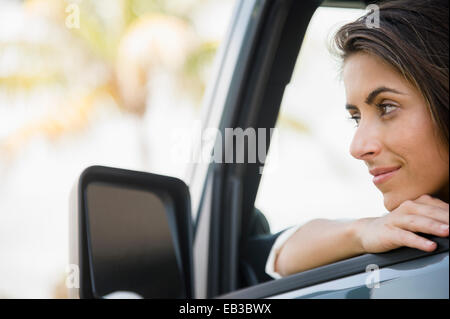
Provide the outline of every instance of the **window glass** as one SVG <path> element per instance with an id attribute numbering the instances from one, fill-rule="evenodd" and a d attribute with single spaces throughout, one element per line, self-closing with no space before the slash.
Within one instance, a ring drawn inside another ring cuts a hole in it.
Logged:
<path id="1" fill-rule="evenodd" d="M 274 233 L 295 225 L 317 218 L 337 219 L 346 218 L 361 218 L 371 216 L 379 216 L 385 212 L 382 196 L 372 183 L 366 165 L 350 156 L 349 149 L 350 143 L 355 130 L 355 124 L 349 120 L 345 105 L 345 92 L 340 76 L 340 61 L 330 53 L 329 46 L 332 35 L 341 25 L 354 20 L 363 14 L 363 10 L 321 7 L 316 12 L 309 26 L 298 60 L 292 80 L 285 92 L 277 125 L 277 129 L 267 159 L 268 164 L 263 174 L 255 205 L 265 214 Z"/>

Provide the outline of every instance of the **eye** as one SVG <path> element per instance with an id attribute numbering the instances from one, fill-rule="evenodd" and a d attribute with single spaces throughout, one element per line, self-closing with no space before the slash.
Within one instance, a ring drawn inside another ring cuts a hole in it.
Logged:
<path id="1" fill-rule="evenodd" d="M 397 106 L 391 104 L 385 103 L 387 104 L 378 104 L 377 106 L 381 112 L 382 115 L 388 115 L 397 109 Z"/>
<path id="2" fill-rule="evenodd" d="M 358 127 L 359 123 L 361 119 L 361 116 L 357 113 L 353 114 L 350 114 L 350 117 L 348 117 L 349 120 L 353 120 L 355 123 L 356 124 L 355 127 Z"/>

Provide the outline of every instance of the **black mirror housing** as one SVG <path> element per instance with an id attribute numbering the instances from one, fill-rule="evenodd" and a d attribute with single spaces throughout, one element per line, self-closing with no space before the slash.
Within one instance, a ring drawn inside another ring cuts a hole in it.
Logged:
<path id="1" fill-rule="evenodd" d="M 193 230 L 189 189 L 185 183 L 179 179 L 147 173 L 99 166 L 94 166 L 86 169 L 81 175 L 71 194 L 71 213 L 69 225 L 70 247 L 70 265 L 78 269 L 79 277 L 75 282 L 80 283 L 69 288 L 69 295 L 73 298 L 102 298 L 114 292 L 132 292 L 144 298 L 175 298 L 190 299 L 194 297 L 193 262 Z"/>

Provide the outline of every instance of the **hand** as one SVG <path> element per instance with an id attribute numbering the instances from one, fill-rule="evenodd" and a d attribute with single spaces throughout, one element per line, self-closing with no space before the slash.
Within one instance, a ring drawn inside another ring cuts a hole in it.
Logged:
<path id="1" fill-rule="evenodd" d="M 449 233 L 449 204 L 428 195 L 424 195 L 413 201 L 409 200 L 402 203 L 399 207 L 383 217 L 362 219 L 357 222 L 357 235 L 363 250 L 367 253 L 377 253 L 389 251 L 397 248 L 405 246 L 431 252 L 437 248 L 437 244 L 416 234 L 418 232 L 443 237 L 448 237 Z"/>

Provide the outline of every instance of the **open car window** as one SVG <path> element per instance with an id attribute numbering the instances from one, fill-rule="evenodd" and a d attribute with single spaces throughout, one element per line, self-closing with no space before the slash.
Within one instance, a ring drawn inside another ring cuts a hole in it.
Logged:
<path id="1" fill-rule="evenodd" d="M 299 54 L 292 79 L 285 92 L 267 160 L 267 165 L 263 173 L 255 205 L 268 219 L 272 234 L 316 218 L 339 219 L 358 218 L 379 216 L 386 213 L 381 194 L 375 187 L 368 176 L 367 167 L 350 155 L 349 148 L 355 128 L 354 123 L 349 120 L 345 107 L 345 93 L 340 74 L 340 62 L 331 52 L 329 46 L 333 35 L 340 26 L 355 19 L 364 14 L 364 10 L 320 7 L 313 16 Z"/>

